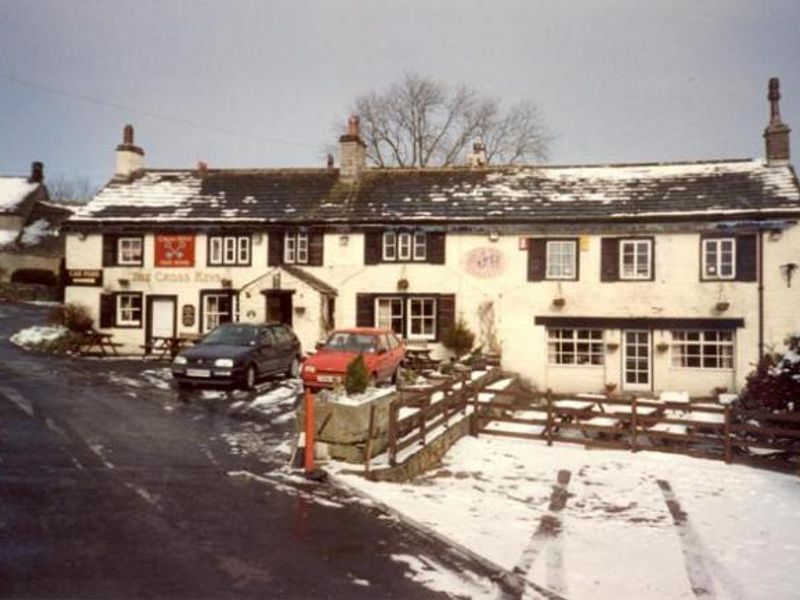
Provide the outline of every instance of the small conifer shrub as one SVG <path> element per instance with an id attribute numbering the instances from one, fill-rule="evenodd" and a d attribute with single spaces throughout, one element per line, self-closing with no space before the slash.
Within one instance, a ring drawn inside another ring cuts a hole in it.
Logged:
<path id="1" fill-rule="evenodd" d="M 348 364 L 345 377 L 345 389 L 348 395 L 353 395 L 363 393 L 367 389 L 369 382 L 369 373 L 363 355 L 361 353 Z"/>

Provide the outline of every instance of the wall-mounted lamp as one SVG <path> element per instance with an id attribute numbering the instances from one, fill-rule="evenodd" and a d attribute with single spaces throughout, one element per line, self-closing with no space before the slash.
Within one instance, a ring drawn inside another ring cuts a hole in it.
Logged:
<path id="1" fill-rule="evenodd" d="M 490 242 L 497 242 L 499 239 L 499 232 L 496 230 L 491 230 L 488 237 Z"/>
<path id="2" fill-rule="evenodd" d="M 343 247 L 348 246 L 349 242 L 349 235 L 345 234 L 343 234 L 339 236 L 339 245 Z"/>
<path id="3" fill-rule="evenodd" d="M 78 239 L 81 241 L 85 241 L 87 238 L 87 234 L 84 232 L 79 232 L 78 235 Z"/>
<path id="4" fill-rule="evenodd" d="M 780 266 L 781 273 L 787 283 L 787 287 L 791 287 L 791 282 L 793 275 L 794 271 L 798 268 L 798 264 L 794 263 L 785 263 Z"/>
<path id="5" fill-rule="evenodd" d="M 771 230 L 768 235 L 768 239 L 771 241 L 779 241 L 782 237 L 782 231 L 778 229 L 774 230 Z"/>

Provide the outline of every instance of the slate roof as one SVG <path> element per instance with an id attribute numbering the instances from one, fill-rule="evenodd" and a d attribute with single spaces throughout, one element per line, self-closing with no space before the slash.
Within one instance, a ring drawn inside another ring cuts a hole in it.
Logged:
<path id="1" fill-rule="evenodd" d="M 22 209 L 24 202 L 40 189 L 41 184 L 29 182 L 26 177 L 20 177 L 0 176 L 0 214 L 19 214 Z"/>
<path id="2" fill-rule="evenodd" d="M 321 293 L 333 296 L 339 295 L 338 294 L 337 290 L 333 287 L 310 273 L 296 266 L 285 264 L 278 267 L 282 269 L 287 273 L 304 282 L 317 291 Z"/>
<path id="3" fill-rule="evenodd" d="M 393 169 L 368 169 L 355 186 L 341 184 L 336 169 L 210 170 L 205 172 L 148 170 L 131 181 L 113 180 L 71 219 L 74 224 L 98 222 L 206 223 L 223 221 L 275 224 L 328 223 L 372 224 L 401 223 L 476 223 L 569 222 L 655 218 L 766 217 L 779 214 L 800 214 L 800 186 L 792 166 L 766 166 L 762 160 L 730 160 L 698 162 L 588 166 L 492 167 L 481 169 L 456 168 L 409 170 Z"/>

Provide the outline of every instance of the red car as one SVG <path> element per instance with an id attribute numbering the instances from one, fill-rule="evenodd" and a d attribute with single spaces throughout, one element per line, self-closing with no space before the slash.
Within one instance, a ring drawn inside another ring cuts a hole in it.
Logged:
<path id="1" fill-rule="evenodd" d="M 401 340 L 390 330 L 368 328 L 336 329 L 323 344 L 318 345 L 317 353 L 307 358 L 301 371 L 302 380 L 306 386 L 314 388 L 331 387 L 343 382 L 348 364 L 360 354 L 363 354 L 372 383 L 396 381 L 399 368 L 405 357 L 405 348 Z"/>

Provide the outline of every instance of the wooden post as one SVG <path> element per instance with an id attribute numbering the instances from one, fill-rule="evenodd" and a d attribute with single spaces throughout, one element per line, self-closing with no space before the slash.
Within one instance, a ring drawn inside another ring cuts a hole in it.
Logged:
<path id="1" fill-rule="evenodd" d="M 637 430 L 638 426 L 637 419 L 637 399 L 635 395 L 632 400 L 631 427 L 631 450 L 635 453 L 637 450 Z"/>
<path id="2" fill-rule="evenodd" d="M 397 442 L 397 401 L 392 401 L 389 406 L 389 429 L 388 433 L 389 437 L 389 457 L 391 466 L 396 466 Z"/>
<path id="3" fill-rule="evenodd" d="M 365 468 L 365 473 L 369 475 L 374 432 L 375 406 L 373 403 L 370 408 L 368 431 L 368 437 L 366 445 Z"/>
<path id="4" fill-rule="evenodd" d="M 314 470 L 314 455 L 315 431 L 314 397 L 310 389 L 306 387 L 304 399 L 305 421 L 305 440 L 304 467 L 305 475 L 310 476 Z"/>
<path id="5" fill-rule="evenodd" d="M 553 408 L 552 391 L 548 388 L 546 395 L 547 405 L 547 445 L 552 447 L 553 427 Z"/>
<path id="6" fill-rule="evenodd" d="M 426 414 L 429 407 L 424 407 L 420 409 L 419 416 L 419 424 L 421 436 L 420 442 L 423 447 L 426 443 Z"/>
<path id="7" fill-rule="evenodd" d="M 725 462 L 730 463 L 732 459 L 731 452 L 731 415 L 730 406 L 726 405 L 724 409 L 724 418 L 725 416 L 724 425 L 725 451 Z"/>

